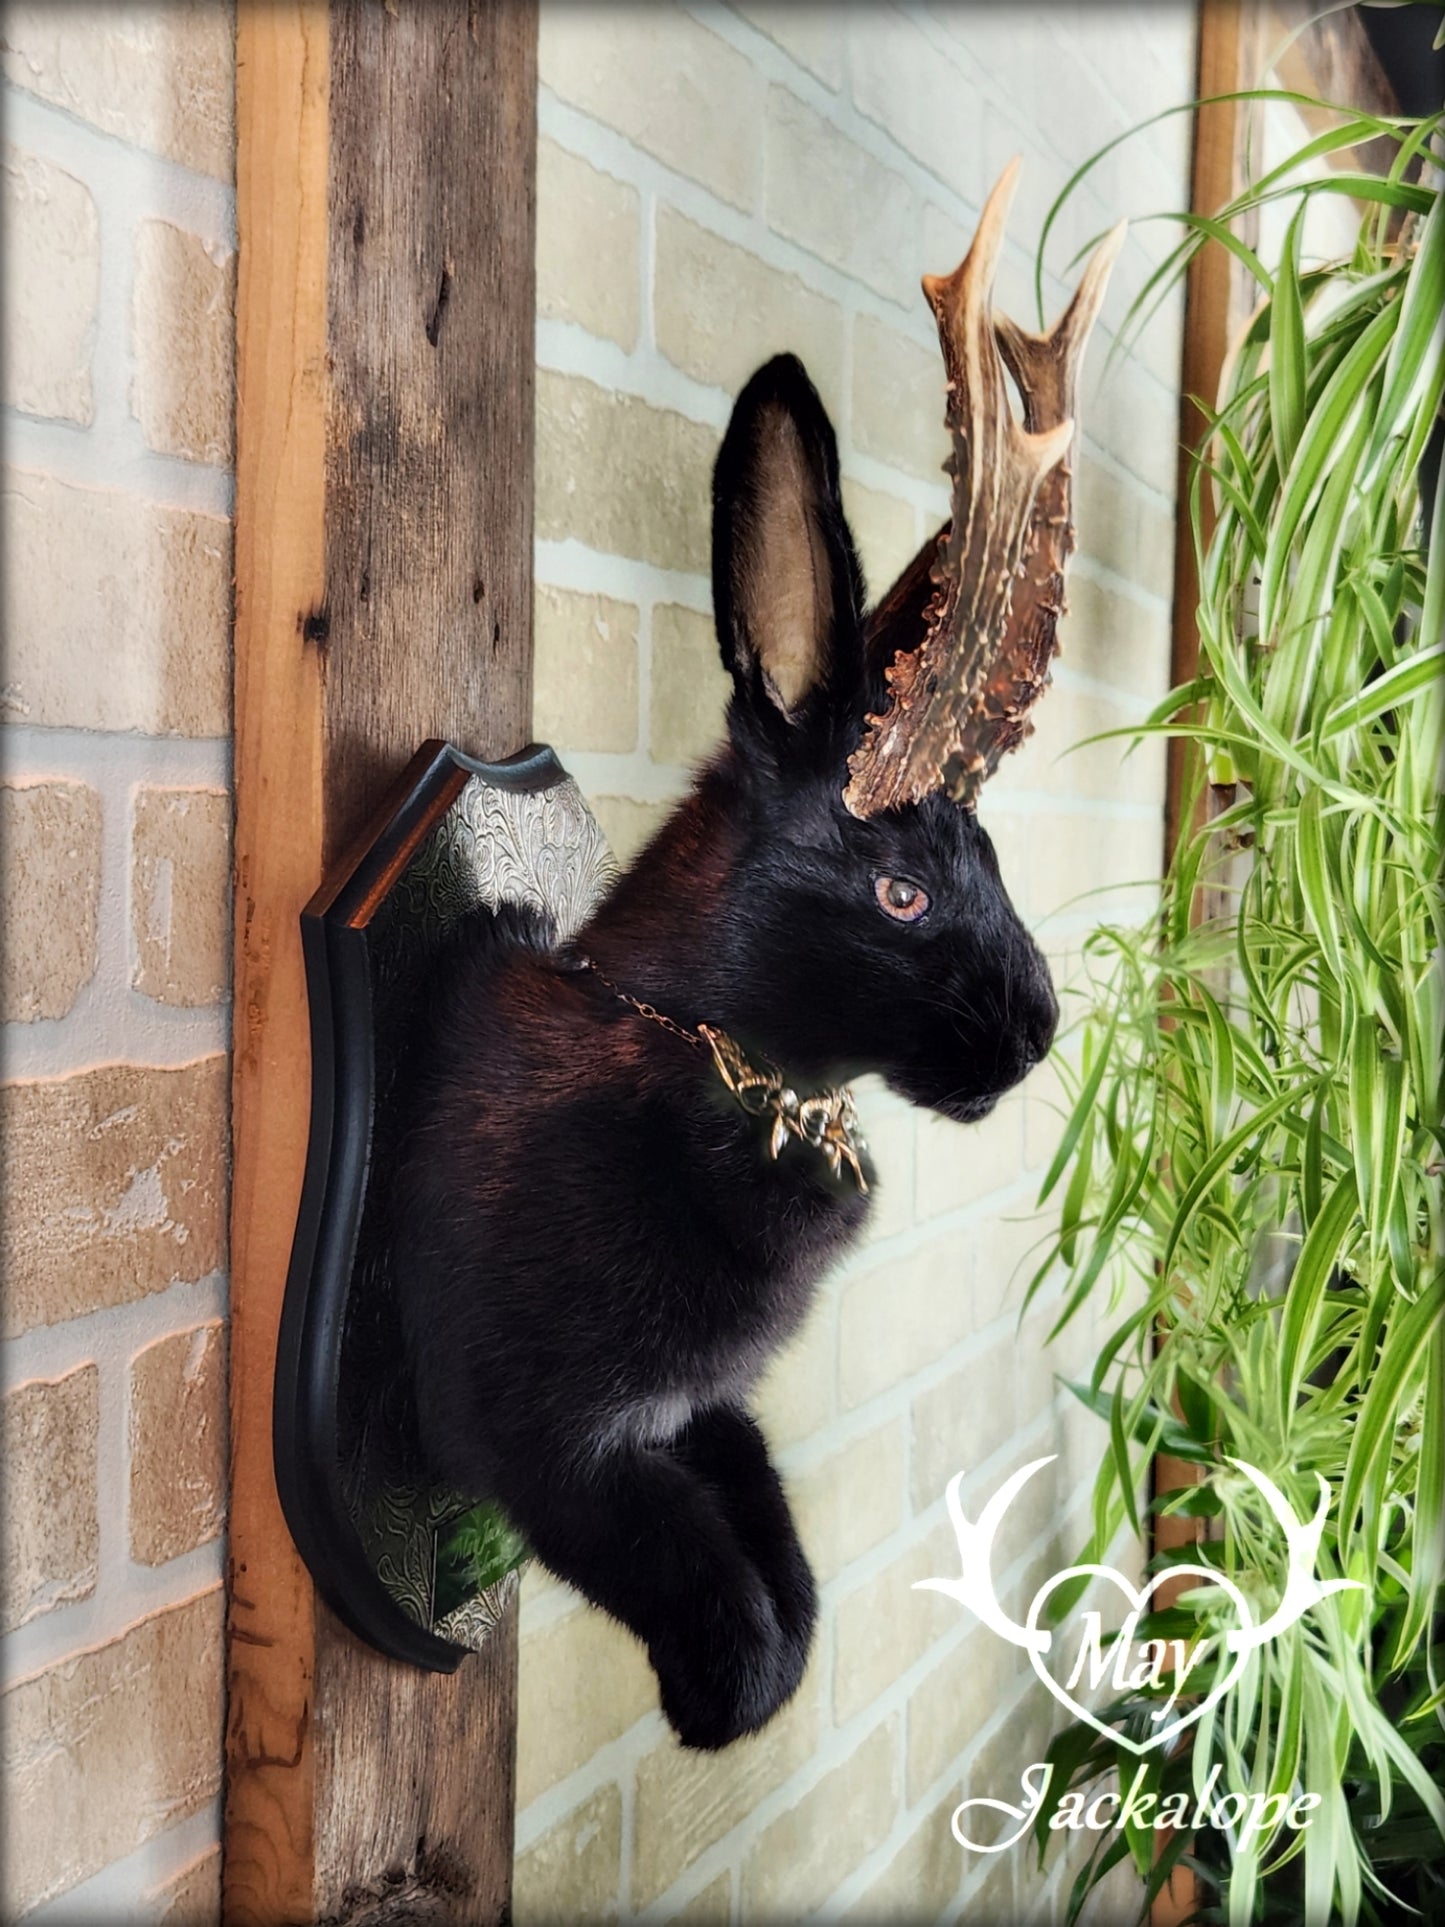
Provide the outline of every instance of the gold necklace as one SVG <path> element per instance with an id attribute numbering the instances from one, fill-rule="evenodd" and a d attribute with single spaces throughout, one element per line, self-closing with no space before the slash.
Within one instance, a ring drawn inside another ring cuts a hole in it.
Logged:
<path id="1" fill-rule="evenodd" d="M 802 1097 L 785 1080 L 781 1069 L 767 1061 L 760 1067 L 726 1031 L 704 1023 L 692 1031 L 614 984 L 589 957 L 580 960 L 615 997 L 693 1048 L 709 1048 L 715 1072 L 736 1103 L 749 1117 L 772 1121 L 768 1136 L 768 1153 L 775 1161 L 790 1139 L 796 1139 L 823 1154 L 834 1177 L 841 1178 L 845 1165 L 860 1194 L 867 1195 L 869 1188 L 860 1162 L 868 1147 L 859 1130 L 853 1094 L 847 1086 L 830 1088 Z"/>

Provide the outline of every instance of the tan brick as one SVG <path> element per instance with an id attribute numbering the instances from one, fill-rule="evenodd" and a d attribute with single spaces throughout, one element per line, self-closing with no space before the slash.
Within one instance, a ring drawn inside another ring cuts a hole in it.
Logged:
<path id="1" fill-rule="evenodd" d="M 768 91 L 766 209 L 767 221 L 776 231 L 895 302 L 911 302 L 917 290 L 916 238 L 918 203 L 909 185 L 786 90 L 775 86 Z"/>
<path id="2" fill-rule="evenodd" d="M 1015 1875 L 1020 1871 L 1014 1853 L 1002 1852 L 985 1861 L 982 1867 L 976 1870 L 963 1905 L 954 1917 L 957 1921 L 973 1923 L 973 1927 L 1010 1927 L 1021 1918 L 1015 1899 Z M 980 1826 L 975 1838 L 985 1836 L 985 1826 Z M 1024 1872 L 1023 1880 L 1026 1885 L 1029 1877 Z M 1100 1921 L 1096 1927 L 1105 1927 Z"/>
<path id="3" fill-rule="evenodd" d="M 839 16 L 814 5 L 797 4 L 795 0 L 767 0 L 767 4 L 745 4 L 735 0 L 733 10 L 767 36 L 818 79 L 835 91 L 841 87 L 844 73 L 844 45 Z"/>
<path id="4" fill-rule="evenodd" d="M 901 1423 L 893 1421 L 855 1439 L 806 1472 L 787 1478 L 801 1540 L 820 1584 L 827 1584 L 841 1569 L 895 1532 L 902 1518 L 904 1445 Z"/>
<path id="5" fill-rule="evenodd" d="M 16 4 L 8 7 L 0 52 L 5 76 L 15 84 L 124 141 L 225 180 L 234 173 L 234 9 L 208 0 L 181 0 L 164 8 L 120 14 L 107 5 Z"/>
<path id="6" fill-rule="evenodd" d="M 733 681 L 722 665 L 712 617 L 673 603 L 655 606 L 652 619 L 650 728 L 649 749 L 654 761 L 692 766 L 707 756 L 721 743 L 725 732 L 725 712 Z"/>
<path id="7" fill-rule="evenodd" d="M 868 315 L 858 315 L 854 321 L 852 429 L 853 443 L 860 451 L 925 480 L 943 485 L 942 464 L 948 453 L 948 439 L 944 425 L 942 364 L 936 352 L 927 351 L 911 338 Z"/>
<path id="8" fill-rule="evenodd" d="M 1024 1422 L 1017 1409 L 1016 1382 L 1024 1370 L 1019 1339 L 1011 1329 L 989 1349 L 913 1399 L 911 1478 L 913 1508 L 921 1512 L 941 1500 L 955 1473 L 969 1473 L 1007 1443 Z"/>
<path id="9" fill-rule="evenodd" d="M 535 596 L 534 729 L 539 738 L 565 750 L 630 751 L 637 746 L 638 696 L 637 644 L 639 613 L 635 605 L 610 598 L 538 585 Z"/>
<path id="10" fill-rule="evenodd" d="M 130 1539 L 132 1556 L 142 1564 L 156 1566 L 220 1535 L 225 1516 L 227 1464 L 226 1349 L 224 1325 L 215 1321 L 158 1339 L 135 1356 L 130 1369 Z"/>
<path id="11" fill-rule="evenodd" d="M 116 1640 L 69 1658 L 9 1690 L 4 1699 L 3 1754 L 8 1820 L 0 1908 L 7 1920 L 77 1884 L 204 1806 L 218 1794 L 221 1780 L 224 1668 L 222 1591 L 218 1586 L 185 1603 L 142 1620 Z"/>
<path id="12" fill-rule="evenodd" d="M 991 1677 L 992 1697 L 983 1717 L 988 1718 L 997 1704 L 1007 1702 L 1010 1709 L 1002 1724 L 995 1728 L 967 1765 L 966 1785 L 969 1798 L 1017 1799 L 1021 1790 L 1021 1776 L 1026 1767 L 1043 1759 L 1050 1740 L 1062 1720 L 1061 1710 L 1034 1674 L 1022 1652 L 1013 1647 L 996 1660 Z M 971 1744 L 973 1734 L 965 1734 L 963 1746 Z"/>
<path id="13" fill-rule="evenodd" d="M 642 1646 L 630 1633 L 599 1611 L 584 1606 L 556 1622 L 528 1633 L 522 1642 L 519 1681 L 518 1808 L 522 1808 L 589 1759 L 657 1705 L 657 1687 Z"/>
<path id="14" fill-rule="evenodd" d="M 0 590 L 7 659 L 0 711 L 9 720 L 84 728 L 213 737 L 230 733 L 231 530 L 221 518 L 156 505 L 122 493 L 78 488 L 52 478 L 7 467 L 4 482 L 4 524 L 8 563 Z"/>
<path id="15" fill-rule="evenodd" d="M 1172 518 L 1130 478 L 1118 476 L 1085 453 L 1076 456 L 1077 476 L 1074 509 L 1081 552 L 1157 596 L 1168 596 L 1172 576 L 1175 533 Z"/>
<path id="16" fill-rule="evenodd" d="M 1061 796 L 1095 798 L 1123 803 L 1152 803 L 1163 794 L 1166 752 L 1163 738 L 1145 738 L 1135 744 L 1123 731 L 1145 719 L 1153 691 L 1141 692 L 1130 702 L 1111 702 L 1074 689 L 1055 688 L 1034 710 L 1036 729 L 1022 754 L 1006 756 L 994 778 L 1000 799 L 1022 790 Z"/>
<path id="17" fill-rule="evenodd" d="M 1066 1467 L 1057 1458 L 1040 1466 L 1015 1496 L 1003 1518 L 994 1543 L 993 1571 L 1000 1576 L 1021 1559 L 1026 1569 L 1018 1585 L 1018 1617 L 1040 1582 L 1067 1562 L 1071 1550 L 1065 1546 L 1063 1528 L 1066 1500 L 1080 1469 Z M 1010 1476 L 1014 1467 L 1006 1466 L 988 1478 L 988 1493 L 965 1488 L 979 1505 Z M 1045 1456 L 1052 1446 L 1017 1453 L 1018 1464 Z"/>
<path id="18" fill-rule="evenodd" d="M 1022 1097 L 1014 1095 L 1004 1099 L 990 1116 L 975 1124 L 962 1125 L 932 1112 L 918 1117 L 915 1209 L 920 1219 L 971 1206 L 1014 1182 L 1020 1174 L 1022 1162 Z"/>
<path id="19" fill-rule="evenodd" d="M 940 1918 L 958 1889 L 965 1859 L 951 1832 L 951 1815 L 956 1802 L 950 1797 L 929 1812 L 844 1917 L 860 1922 L 860 1927 L 872 1927 L 872 1923 L 912 1923 Z M 1002 1927 L 1002 1923 L 971 1915 L 975 1927 Z"/>
<path id="20" fill-rule="evenodd" d="M 56 1322 L 206 1276 L 224 1263 L 227 1143 L 228 1063 L 219 1054 L 175 1070 L 118 1064 L 49 1081 L 0 1086 L 4 1177 L 7 1334 Z"/>
<path id="21" fill-rule="evenodd" d="M 957 1626 L 959 1607 L 943 1594 L 913 1590 L 916 1580 L 952 1576 L 958 1567 L 957 1545 L 950 1523 L 942 1519 L 885 1568 L 839 1599 L 835 1608 L 833 1701 L 835 1721 L 840 1727 L 878 1698 L 934 1644 Z"/>
<path id="22" fill-rule="evenodd" d="M 1027 893 L 1028 875 L 1028 817 L 1022 814 L 990 784 L 984 790 L 978 813 L 979 824 L 986 830 L 995 849 L 1003 882 L 1016 909 L 1027 925 L 1030 921 L 1031 909 Z"/>
<path id="23" fill-rule="evenodd" d="M 539 33 L 539 79 L 567 101 L 614 128 L 672 168 L 702 184 L 736 206 L 750 209 L 756 202 L 760 152 L 761 82 L 749 62 L 720 38 L 672 6 L 635 6 L 606 8 L 560 6 L 542 11 Z"/>
<path id="24" fill-rule="evenodd" d="M 88 1364 L 55 1380 L 32 1380 L 7 1393 L 0 1408 L 0 1482 L 3 1486 L 3 1513 L 0 1517 L 0 1630 L 7 1631 L 68 1602 L 89 1596 L 95 1590 L 99 1543 L 97 1488 L 99 1376 L 96 1366 Z"/>
<path id="25" fill-rule="evenodd" d="M 162 221 L 143 221 L 136 230 L 132 346 L 135 367 L 130 405 L 150 448 L 212 465 L 229 465 L 233 451 L 235 255 L 216 251 L 195 235 Z"/>
<path id="26" fill-rule="evenodd" d="M 537 149 L 537 298 L 539 314 L 575 323 L 632 351 L 637 344 L 640 322 L 640 196 L 635 188 L 601 172 L 543 137 Z"/>
<path id="27" fill-rule="evenodd" d="M 979 116 L 967 106 L 976 84 L 947 49 L 928 39 L 909 21 L 859 8 L 848 17 L 853 98 L 860 111 L 946 185 L 968 192 L 974 189 L 981 170 Z"/>
<path id="28" fill-rule="evenodd" d="M 574 538 L 593 548 L 654 563 L 662 567 L 706 574 L 710 567 L 710 486 L 717 441 L 713 431 L 676 413 L 604 389 L 587 380 L 539 368 L 537 376 L 537 534 L 544 539 Z"/>
<path id="29" fill-rule="evenodd" d="M 1176 397 L 1142 371 L 1136 362 L 1124 360 L 1107 369 L 1101 353 L 1080 404 L 1080 414 L 1091 439 L 1112 454 L 1118 462 L 1171 502 L 1174 498 L 1179 460 L 1179 411 Z"/>
<path id="30" fill-rule="evenodd" d="M 670 1923 L 695 1923 L 697 1927 L 723 1927 L 731 1920 L 732 1912 L 731 1874 L 724 1873 L 705 1886 L 693 1899 L 676 1912 L 668 1915 Z"/>
<path id="31" fill-rule="evenodd" d="M 95 416 L 91 367 L 96 333 L 100 270 L 98 213 L 89 189 L 67 172 L 6 143 L 4 151 L 5 192 L 3 254 L 8 295 L 0 328 L 0 365 L 3 369 L 3 401 L 28 414 L 89 424 Z"/>
<path id="32" fill-rule="evenodd" d="M 957 1647 L 951 1649 L 913 1691 L 907 1705 L 907 1801 L 915 1805 L 950 1769 L 955 1787 L 961 1777 L 961 1758 L 988 1719 L 997 1700 L 999 1665 L 996 1640 L 986 1629 L 972 1628 Z M 957 1548 L 952 1565 L 944 1568 L 944 1575 L 957 1570 Z M 956 1619 L 962 1620 L 966 1609 L 956 1607 Z"/>
<path id="33" fill-rule="evenodd" d="M 865 1229 L 865 1243 L 879 1243 L 907 1228 L 913 1221 L 915 1134 L 919 1118 L 912 1109 L 894 1105 L 875 1111 L 862 1092 L 859 1097 L 860 1120 L 878 1175 L 872 1194 L 873 1207 Z"/>
<path id="34" fill-rule="evenodd" d="M 0 785 L 0 845 L 6 853 L 0 896 L 0 1020 L 27 1022 L 64 1017 L 96 970 L 97 916 L 100 889 L 102 808 L 99 796 L 86 785 L 58 782 Z"/>
<path id="35" fill-rule="evenodd" d="M 757 1920 L 796 1920 L 817 1910 L 890 1831 L 898 1803 L 898 1724 L 895 1719 L 874 1729 L 850 1755 L 763 1832 L 749 1857 L 744 1874 L 744 1917 Z"/>
<path id="36" fill-rule="evenodd" d="M 889 1259 L 848 1282 L 840 1302 L 840 1400 L 845 1411 L 886 1390 L 939 1357 L 975 1329 L 973 1234 L 954 1233 L 934 1240 L 906 1257 Z"/>
<path id="37" fill-rule="evenodd" d="M 1146 882 L 1159 875 L 1162 839 L 1162 804 L 1160 817 L 1107 820 L 1059 812 L 1031 814 L 1027 821 L 1028 869 L 1026 896 L 1030 917 L 1037 921 L 1065 912 L 1081 914 L 1093 921 L 1105 912 L 1104 886 Z M 1068 980 L 1066 972 L 1054 966 L 1053 945 L 1047 946 L 1057 990 Z M 1136 911 L 1141 914 L 1148 906 L 1136 897 Z"/>
<path id="38" fill-rule="evenodd" d="M 835 1408 L 836 1351 L 836 1312 L 832 1299 L 825 1296 L 811 1311 L 800 1333 L 772 1358 L 755 1395 L 754 1408 L 771 1446 L 780 1449 L 814 1435 L 827 1423 Z"/>
<path id="39" fill-rule="evenodd" d="M 161 1927 L 216 1927 L 221 1918 L 221 1851 L 218 1845 L 207 1850 L 155 1892 L 153 1899 L 159 1909 L 158 1918 Z"/>
<path id="40" fill-rule="evenodd" d="M 608 1785 L 556 1824 L 515 1861 L 512 1917 L 519 1927 L 561 1927 L 561 1923 L 606 1923 L 617 1919 L 622 1827 L 620 1791 L 615 1785 Z"/>
<path id="41" fill-rule="evenodd" d="M 649 841 L 668 816 L 671 806 L 665 803 L 643 802 L 626 796 L 603 795 L 588 797 L 588 802 L 619 865 L 626 867 Z"/>
<path id="42" fill-rule="evenodd" d="M 877 604 L 917 551 L 914 515 L 911 505 L 845 477 L 842 481 L 842 500 L 864 575 L 870 606 Z"/>
<path id="43" fill-rule="evenodd" d="M 718 1755 L 683 1750 L 670 1734 L 637 1767 L 631 1903 L 636 1910 L 651 1905 L 712 1843 L 717 1842 L 814 1753 L 818 1737 L 821 1677 L 815 1648 L 815 1657 L 794 1699 L 759 1733 L 736 1743 Z"/>
<path id="44" fill-rule="evenodd" d="M 1023 1307 L 1024 1294 L 1048 1249 L 1048 1222 L 1035 1214 L 1033 1199 L 1026 1192 L 1024 1198 L 1006 1212 L 992 1215 L 974 1224 L 976 1310 L 980 1324 L 986 1324 L 1006 1311 L 1015 1317 Z"/>
<path id="45" fill-rule="evenodd" d="M 133 836 L 132 916 L 136 957 L 132 980 L 138 990 L 164 1004 L 194 1008 L 213 1004 L 228 996 L 230 972 L 230 799 L 224 791 L 143 787 L 136 795 Z"/>
<path id="46" fill-rule="evenodd" d="M 654 306 L 656 343 L 664 355 L 694 378 L 736 394 L 756 368 L 775 354 L 789 350 L 802 360 L 827 409 L 836 413 L 843 403 L 843 316 L 836 304 L 806 287 L 797 277 L 779 271 L 667 207 L 658 208 Z"/>

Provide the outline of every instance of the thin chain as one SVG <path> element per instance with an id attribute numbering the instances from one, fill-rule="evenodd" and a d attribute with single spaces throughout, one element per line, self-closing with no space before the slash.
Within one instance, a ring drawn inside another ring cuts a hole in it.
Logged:
<path id="1" fill-rule="evenodd" d="M 638 999 L 622 989 L 606 976 L 590 957 L 582 956 L 581 963 L 616 997 L 639 1014 L 696 1049 L 704 1048 L 704 1039 L 700 1034 L 685 1027 L 659 1011 L 651 1004 Z"/>

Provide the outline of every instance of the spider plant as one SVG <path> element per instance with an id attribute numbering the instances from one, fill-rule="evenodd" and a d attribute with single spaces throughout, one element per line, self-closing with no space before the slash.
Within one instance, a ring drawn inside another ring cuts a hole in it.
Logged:
<path id="1" fill-rule="evenodd" d="M 1152 1833 L 1112 1841 L 1078 1880 L 1070 1919 L 1113 1861 L 1132 1849 L 1151 1896 L 1180 1858 L 1197 1871 L 1201 1920 L 1356 1924 L 1445 1918 L 1445 1517 L 1445 1265 L 1442 1261 L 1441 690 L 1445 605 L 1445 490 L 1438 488 L 1445 365 L 1445 207 L 1435 184 L 1441 121 L 1388 120 L 1341 110 L 1337 121 L 1213 218 L 1182 215 L 1183 238 L 1130 312 L 1135 325 L 1202 245 L 1226 245 L 1257 285 L 1258 301 L 1195 459 L 1187 512 L 1198 564 L 1200 672 L 1161 704 L 1144 728 L 1186 745 L 1185 809 L 1156 914 L 1145 928 L 1094 930 L 1061 1140 L 1041 1192 L 1057 1213 L 1031 1295 L 1062 1280 L 1061 1329 L 1090 1297 L 1105 1294 L 1113 1326 L 1079 1395 L 1108 1419 L 1111 1443 L 1096 1484 L 1089 1558 L 1102 1559 L 1126 1520 L 1141 1532 L 1149 1469 L 1160 1450 L 1190 1463 L 1199 1482 L 1153 1498 L 1154 1510 L 1196 1519 L 1202 1538 L 1186 1555 L 1229 1576 L 1261 1618 L 1279 1601 L 1287 1563 L 1282 1533 L 1231 1456 L 1263 1469 L 1307 1520 L 1324 1481 L 1331 1499 L 1316 1570 L 1359 1583 L 1324 1600 L 1251 1657 L 1235 1687 L 1147 1768 L 1156 1791 L 1219 1790 L 1318 1794 L 1312 1825 L 1241 1840 L 1226 1831 L 1175 1837 L 1157 1862 Z M 1053 1787 L 1037 1836 L 1065 1787 L 1138 1762 L 1080 1725 L 1055 1742 Z M 1344 194 L 1362 210 L 1350 257 L 1307 265 L 1302 242 L 1311 203 Z M 1190 1638 L 1209 1630 L 1220 1590 L 1196 1585 L 1139 1632 Z M 1240 234 L 1251 211 L 1286 197 L 1294 205 L 1277 265 L 1264 261 Z M 1388 170 L 1301 177 L 1301 168 L 1384 135 L 1393 145 Z M 1138 1697 L 1114 1708 L 1125 1729 L 1148 1714 Z"/>

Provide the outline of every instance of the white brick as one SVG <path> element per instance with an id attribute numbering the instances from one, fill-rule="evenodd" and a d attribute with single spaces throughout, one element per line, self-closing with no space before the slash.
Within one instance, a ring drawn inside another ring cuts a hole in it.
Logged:
<path id="1" fill-rule="evenodd" d="M 742 0 L 734 0 L 733 10 L 765 34 L 823 83 L 835 91 L 842 85 L 844 66 L 843 13 L 813 5 L 791 3 L 787 0 L 767 0 L 766 4 L 744 4 Z"/>
<path id="2" fill-rule="evenodd" d="M 745 210 L 755 204 L 760 153 L 761 81 L 748 61 L 716 35 L 670 6 L 557 6 L 542 8 L 539 33 L 539 72 L 542 82 L 567 101 L 615 129 L 671 167 L 710 188 L 722 198 Z"/>
<path id="3" fill-rule="evenodd" d="M 534 730 L 538 737 L 564 750 L 592 750 L 624 753 L 636 747 L 638 718 L 638 610 L 634 605 L 603 596 L 579 594 L 538 584 L 534 600 Z"/>
<path id="4" fill-rule="evenodd" d="M 913 189 L 786 90 L 775 86 L 768 93 L 766 215 L 772 228 L 894 301 L 909 302 L 917 286 L 916 243 L 918 208 Z"/>
<path id="5" fill-rule="evenodd" d="M 693 378 L 735 394 L 757 367 L 775 354 L 788 351 L 800 356 L 827 409 L 836 414 L 843 403 L 843 317 L 837 305 L 807 288 L 796 276 L 783 273 L 667 207 L 658 209 L 655 284 L 655 332 L 659 350 Z"/>
<path id="6" fill-rule="evenodd" d="M 944 375 L 941 355 L 866 314 L 855 318 L 853 337 L 852 431 L 854 444 L 860 451 L 929 482 L 945 486 L 942 465 L 950 449 L 944 422 Z"/>
<path id="7" fill-rule="evenodd" d="M 801 1539 L 820 1584 L 825 1584 L 843 1568 L 889 1536 L 901 1522 L 904 1445 L 902 1425 L 893 1421 L 850 1441 L 827 1459 L 787 1479 Z"/>
<path id="8" fill-rule="evenodd" d="M 215 737 L 230 728 L 231 530 L 224 519 L 157 505 L 117 491 L 81 489 L 45 475 L 5 469 L 3 506 L 7 562 L 0 597 L 8 656 L 0 710 L 7 719 L 37 724 Z"/>
<path id="9" fill-rule="evenodd" d="M 870 606 L 878 604 L 918 550 L 914 513 L 909 504 L 881 491 L 869 488 L 845 476 L 842 480 L 842 501 L 864 575 Z"/>
<path id="10" fill-rule="evenodd" d="M 913 23 L 893 12 L 859 8 L 848 16 L 853 97 L 859 109 L 944 184 L 968 195 L 979 176 L 979 123 L 970 76 L 948 52 L 926 38 Z"/>
<path id="11" fill-rule="evenodd" d="M 214 0 L 168 0 L 165 6 L 125 9 L 93 4 L 13 4 L 7 7 L 1 56 L 5 75 L 13 83 L 119 139 L 229 181 L 234 172 L 234 7 Z"/>
<path id="12" fill-rule="evenodd" d="M 0 346 L 4 402 L 34 416 L 58 418 L 85 425 L 94 418 L 91 364 L 95 341 L 100 272 L 98 215 L 90 190 L 72 175 L 7 143 L 4 152 L 5 192 L 3 250 L 6 296 Z"/>
<path id="13" fill-rule="evenodd" d="M 537 277 L 539 314 L 573 322 L 630 350 L 637 344 L 640 322 L 640 197 L 636 189 L 594 169 L 585 161 L 544 138 L 537 143 Z"/>
<path id="14" fill-rule="evenodd" d="M 975 1329 L 973 1237 L 963 1233 L 935 1240 L 905 1258 L 886 1260 L 845 1284 L 840 1301 L 840 1400 L 848 1410 L 879 1394 L 934 1360 Z"/>

